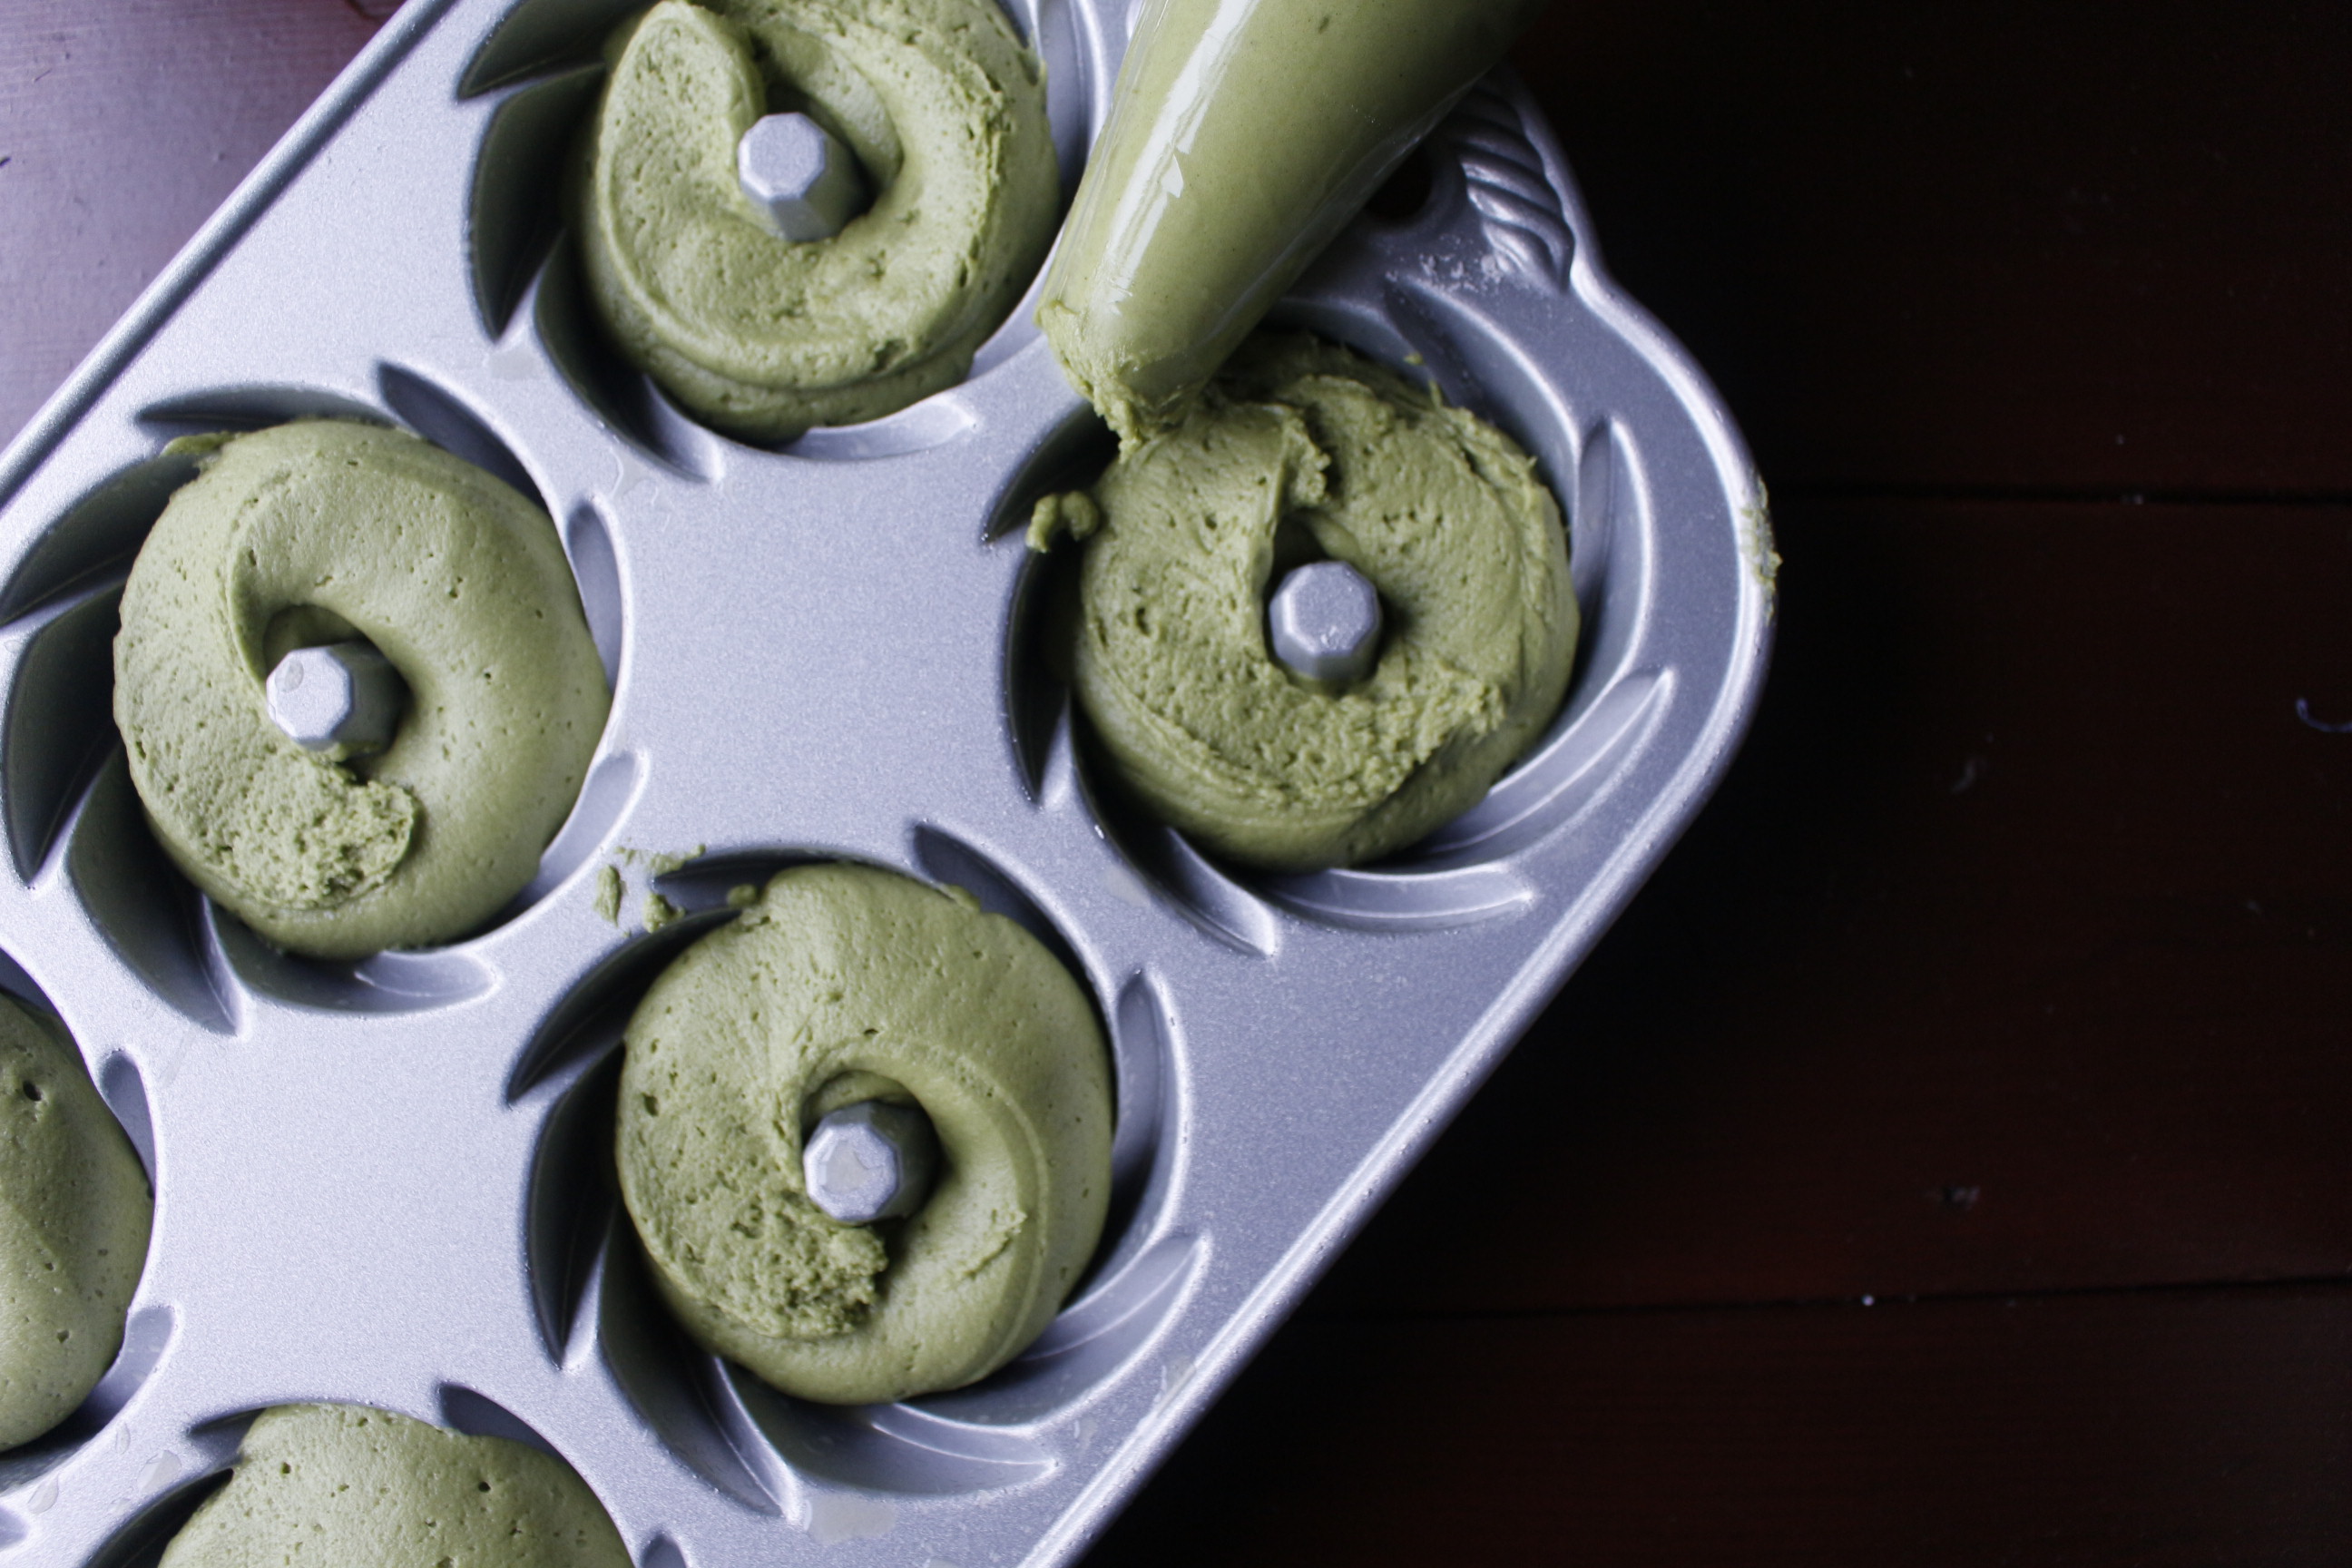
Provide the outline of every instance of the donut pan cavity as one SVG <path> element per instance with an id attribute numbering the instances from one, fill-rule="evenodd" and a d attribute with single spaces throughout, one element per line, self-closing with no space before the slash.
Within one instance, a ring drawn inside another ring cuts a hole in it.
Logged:
<path id="1" fill-rule="evenodd" d="M 1282 309 L 1283 316 L 1428 376 L 1534 450 L 1570 514 L 1584 637 L 1570 702 L 1545 739 L 1477 807 L 1397 860 L 1355 870 L 1274 878 L 1221 867 L 1107 791 L 1042 643 L 1061 557 L 1030 558 L 1021 536 L 1030 503 L 1108 453 L 1020 305 L 963 384 L 889 418 L 761 450 L 703 430 L 610 357 L 588 326 L 562 245 L 556 183 L 592 96 L 613 0 L 412 0 L 0 462 L 0 987 L 46 999 L 64 1018 L 157 1183 L 154 1237 L 118 1366 L 65 1428 L 0 1460 L 0 1563 L 136 1564 L 221 1479 L 252 1414 L 287 1400 L 345 1400 L 545 1445 L 581 1472 L 645 1568 L 1069 1562 L 1223 1387 L 1561 983 L 1706 795 L 1751 710 L 1770 633 L 1769 536 L 1743 448 L 1700 374 L 1606 279 L 1551 135 L 1507 78 L 1476 89 L 1421 156 L 1427 194 L 1358 222 Z M 1044 938 L 1085 982 L 1113 1045 L 1118 1092 L 1112 1221 L 1087 1279 L 1037 1345 L 979 1386 L 887 1407 L 830 1410 L 786 1398 L 688 1344 L 660 1311 L 614 1198 L 607 1147 L 621 1024 L 661 963 L 728 915 L 726 891 L 785 864 L 846 857 L 962 886 Z M 190 463 L 164 449 L 173 437 L 325 413 L 403 425 L 536 493 L 559 525 L 615 691 L 612 717 L 575 811 L 514 906 L 467 942 L 337 966 L 285 957 L 192 892 L 148 836 L 110 724 L 109 642 L 129 560 Z M 1013 16 L 1047 59 L 1066 195 L 1103 115 L 1129 20 L 1120 0 L 1015 0 Z M 627 885 L 618 925 L 598 910 L 603 867 Z M 656 891 L 684 918 L 649 933 L 642 910 Z"/>

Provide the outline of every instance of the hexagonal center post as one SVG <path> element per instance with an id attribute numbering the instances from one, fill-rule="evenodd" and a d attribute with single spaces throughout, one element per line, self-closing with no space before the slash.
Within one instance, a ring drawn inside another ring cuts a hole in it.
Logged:
<path id="1" fill-rule="evenodd" d="M 390 743 L 406 708 L 409 691 L 397 670 L 381 652 L 366 641 L 350 641 L 294 649 L 282 658 L 267 679 L 265 691 L 268 714 L 283 733 L 305 749 L 322 752 L 341 747 L 354 752 L 378 750 Z"/>
<path id="2" fill-rule="evenodd" d="M 763 116 L 744 132 L 738 144 L 738 177 L 742 192 L 764 224 L 782 239 L 801 243 L 833 237 L 866 207 L 868 198 L 866 178 L 852 150 L 806 113 L 790 112 Z"/>
<path id="3" fill-rule="evenodd" d="M 1378 658 L 1383 617 L 1377 590 L 1359 571 L 1343 562 L 1326 560 L 1297 567 L 1286 575 L 1268 602 L 1268 642 L 1276 658 L 1292 672 L 1308 679 L 1338 685 L 1350 684 L 1370 673 Z"/>
<path id="4" fill-rule="evenodd" d="M 850 1225 L 911 1215 L 928 1194 L 938 1165 L 938 1140 L 927 1116 L 919 1108 L 870 1100 L 839 1109 L 823 1117 L 809 1135 L 803 1152 L 803 1174 L 809 1197 L 831 1217 Z"/>

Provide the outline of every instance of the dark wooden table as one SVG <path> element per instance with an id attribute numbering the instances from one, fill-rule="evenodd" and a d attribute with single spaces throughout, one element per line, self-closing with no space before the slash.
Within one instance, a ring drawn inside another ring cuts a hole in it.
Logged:
<path id="1" fill-rule="evenodd" d="M 1541 1023 L 1338 1268 L 1087 1559 L 1093 1568 L 1190 1563 L 2284 1564 L 2352 1562 L 2352 8 L 2338 5 L 1598 2 L 1560 7 L 1518 51 L 1580 173 L 1612 268 L 1717 377 L 1772 486 L 1784 561 L 1779 653 L 1758 726 L 1719 796 Z M 12 0 L 0 13 L 0 432 L 13 431 L 369 31 L 389 0 Z"/>

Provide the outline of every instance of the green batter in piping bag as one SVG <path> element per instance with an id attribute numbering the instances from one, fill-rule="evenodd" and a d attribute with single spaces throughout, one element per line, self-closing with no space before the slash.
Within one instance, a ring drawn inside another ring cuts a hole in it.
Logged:
<path id="1" fill-rule="evenodd" d="M 1121 68 L 1112 115 L 1094 152 L 1045 284 L 1038 320 L 1072 382 L 1130 445 L 1168 426 L 1379 184 L 1515 38 L 1541 0 L 1149 0 Z"/>

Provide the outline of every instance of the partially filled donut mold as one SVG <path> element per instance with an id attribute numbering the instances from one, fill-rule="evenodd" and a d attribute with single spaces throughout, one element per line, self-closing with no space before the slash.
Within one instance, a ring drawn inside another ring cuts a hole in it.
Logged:
<path id="1" fill-rule="evenodd" d="M 1091 996 L 1111 1058 L 1115 1112 L 1110 1211 L 1095 1254 L 1055 1322 L 1031 1349 L 976 1384 L 891 1405 L 845 1409 L 792 1397 L 693 1343 L 660 1304 L 614 1182 L 613 1144 L 621 1036 L 646 988 L 688 947 L 735 916 L 728 895 L 824 857 L 799 851 L 740 851 L 703 857 L 652 878 L 650 885 L 681 912 L 673 923 L 631 940 L 559 1002 L 519 1063 L 508 1096 L 550 1107 L 531 1173 L 527 1245 L 542 1342 L 552 1358 L 601 1357 L 642 1418 L 686 1466 L 751 1507 L 779 1507 L 784 1474 L 803 1472 L 868 1490 L 936 1496 L 1017 1486 L 1055 1468 L 1053 1454 L 1023 1430 L 1051 1420 L 1145 1347 L 1180 1296 L 1197 1247 L 1158 1223 L 1173 1182 L 1171 1052 L 1177 1024 L 1153 977 L 1139 973 L 1108 988 L 1009 873 L 960 841 L 919 824 L 908 834 L 909 862 L 887 868 L 970 893 L 984 910 L 1011 919 L 1040 942 Z"/>
<path id="2" fill-rule="evenodd" d="M 1022 580 L 1006 660 L 1008 723 L 1017 769 L 1030 791 L 1042 791 L 1055 766 L 1073 767 L 1103 831 L 1151 888 L 1206 931 L 1248 952 L 1271 952 L 1274 904 L 1298 917 L 1354 930 L 1427 930 L 1506 916 L 1527 903 L 1530 891 L 1508 866 L 1510 852 L 1571 826 L 1592 807 L 1638 750 L 1672 688 L 1654 672 L 1625 668 L 1625 655 L 1654 588 L 1641 547 L 1647 527 L 1647 485 L 1636 440 L 1603 413 L 1586 412 L 1535 372 L 1475 316 L 1404 289 L 1386 291 L 1375 309 L 1346 297 L 1319 297 L 1311 283 L 1276 311 L 1275 324 L 1309 330 L 1435 388 L 1503 430 L 1529 452 L 1559 502 L 1570 533 L 1570 569 L 1581 621 L 1573 678 L 1558 715 L 1479 803 L 1415 843 L 1367 866 L 1284 875 L 1228 864 L 1130 799 L 1075 705 L 1063 651 L 1073 635 L 1075 579 L 1083 547 L 1066 542 L 1032 561 Z M 1113 455 L 1092 419 L 1081 414 L 1051 438 L 1007 492 L 996 526 L 1007 534 L 1024 526 L 1039 497 L 1092 482 Z M 1443 185 L 1412 225 L 1442 222 Z"/>
<path id="3" fill-rule="evenodd" d="M 135 1290 L 126 1311 L 121 1342 L 110 1365 L 78 1406 L 43 1434 L 0 1453 L 0 1496 L 38 1497 L 44 1480 L 86 1446 L 100 1439 L 153 1371 L 172 1338 L 174 1325 L 170 1307 L 147 1300 Z M 83 1063 L 102 1102 L 135 1153 L 152 1192 L 157 1185 L 158 1167 L 145 1089 L 137 1062 L 118 1050 L 93 1060 L 85 1050 Z M 32 1012 L 63 1018 L 38 984 L 5 952 L 0 952 L 0 996 Z M 24 1536 L 27 1527 L 15 1510 L 0 1503 L 0 1549 Z"/>
<path id="4" fill-rule="evenodd" d="M 610 33 L 642 5 L 526 0 L 488 39 L 466 72 L 460 94 L 488 106 L 472 163 L 466 237 L 471 288 L 481 328 L 494 340 L 518 330 L 532 332 L 574 392 L 615 435 L 680 472 L 709 478 L 715 466 L 710 443 L 735 441 L 707 427 L 614 348 L 586 294 L 565 193 L 607 71 L 599 56 Z M 1046 111 L 1060 178 L 1057 219 L 1076 188 L 1087 149 L 1107 112 L 1110 77 L 1099 20 L 1069 0 L 1004 0 L 1016 34 L 1045 66 Z M 781 447 L 803 457 L 855 460 L 906 455 L 949 444 L 968 430 L 974 416 L 961 389 L 981 384 L 1014 355 L 1043 345 L 1033 318 L 1043 273 L 1039 268 L 1001 324 L 980 345 L 963 382 L 889 414 L 856 424 L 819 425 Z"/>
<path id="5" fill-rule="evenodd" d="M 31 878 L 60 849 L 70 878 L 125 960 L 182 1013 L 216 1028 L 232 1023 L 240 989 L 317 1008 L 367 1012 L 436 1007 L 481 993 L 494 979 L 462 951 L 463 943 L 335 963 L 284 953 L 191 888 L 154 841 L 129 779 L 112 715 L 112 647 L 123 580 L 143 540 L 174 491 L 196 476 L 196 458 L 171 447 L 178 437 L 248 431 L 305 418 L 332 418 L 402 427 L 496 477 L 543 508 L 541 488 L 526 464 L 480 415 L 428 378 L 391 362 L 374 365 L 373 400 L 301 385 L 252 385 L 185 394 L 142 408 L 138 424 L 160 449 L 104 479 L 46 532 L 0 592 L 0 605 L 23 607 L 0 631 L 19 647 L 0 717 L 0 768 L 9 784 L 0 806 L 18 875 Z M 529 884 L 490 924 L 511 920 L 581 868 L 626 810 L 635 761 L 600 749 L 574 804 Z M 610 531 L 593 504 L 582 506 L 558 526 L 608 683 L 617 685 L 624 641 L 622 587 Z"/>
<path id="6" fill-rule="evenodd" d="M 176 1484 L 120 1530 L 89 1563 L 88 1568 L 157 1568 L 174 1536 L 208 1500 L 228 1484 L 244 1434 L 265 1411 L 254 1409 L 210 1422 L 201 1435 L 205 1468 L 175 1477 Z M 526 1445 L 561 1460 L 564 1457 L 523 1420 L 488 1398 L 458 1384 L 440 1386 L 434 1405 L 422 1418 L 467 1436 L 487 1436 Z"/>
<path id="7" fill-rule="evenodd" d="M 154 1231 L 122 1356 L 69 1429 L 0 1458 L 0 1564 L 145 1565 L 224 1476 L 254 1415 L 288 1401 L 344 1402 L 541 1444 L 570 1462 L 608 1510 L 639 1568 L 705 1568 L 815 1554 L 850 1568 L 927 1562 L 1067 1563 L 1226 1384 L 1592 945 L 1706 795 L 1751 712 L 1769 637 L 1772 558 L 1759 488 L 1704 377 L 1606 278 L 1552 138 L 1507 76 L 1481 86 L 1277 312 L 1436 385 L 1526 446 L 1564 506 L 1583 632 L 1567 704 L 1481 804 L 1382 863 L 1297 878 L 1234 870 L 1126 804 L 1104 774 L 1056 667 L 1052 604 L 1075 551 L 1032 557 L 1023 536 L 1036 497 L 1088 480 L 1112 451 L 1031 323 L 1035 285 L 957 384 L 887 417 L 763 448 L 706 429 L 616 358 L 589 317 L 562 232 L 562 166 L 602 81 L 601 45 L 634 0 L 442 0 L 406 6 L 95 362 L 0 459 L 0 946 L 67 1022 L 159 1189 Z M 1058 1315 L 1024 1353 L 970 1387 L 874 1407 L 828 1408 L 782 1395 L 688 1341 L 648 1281 L 611 1173 L 620 1030 L 655 973 L 731 912 L 728 893 L 791 864 L 841 858 L 963 888 L 1040 936 L 1092 997 L 1114 1057 L 1113 1195 L 1100 1246 Z M 110 715 L 114 603 L 142 538 L 193 465 L 173 438 L 321 416 L 402 426 L 525 488 L 556 522 L 614 700 L 573 811 L 510 908 L 465 941 L 344 964 L 288 958 L 194 893 L 149 833 Z M 1131 18 L 1123 0 L 1016 0 L 1007 9 L 1042 55 L 1066 202 L 1105 112 Z"/>

